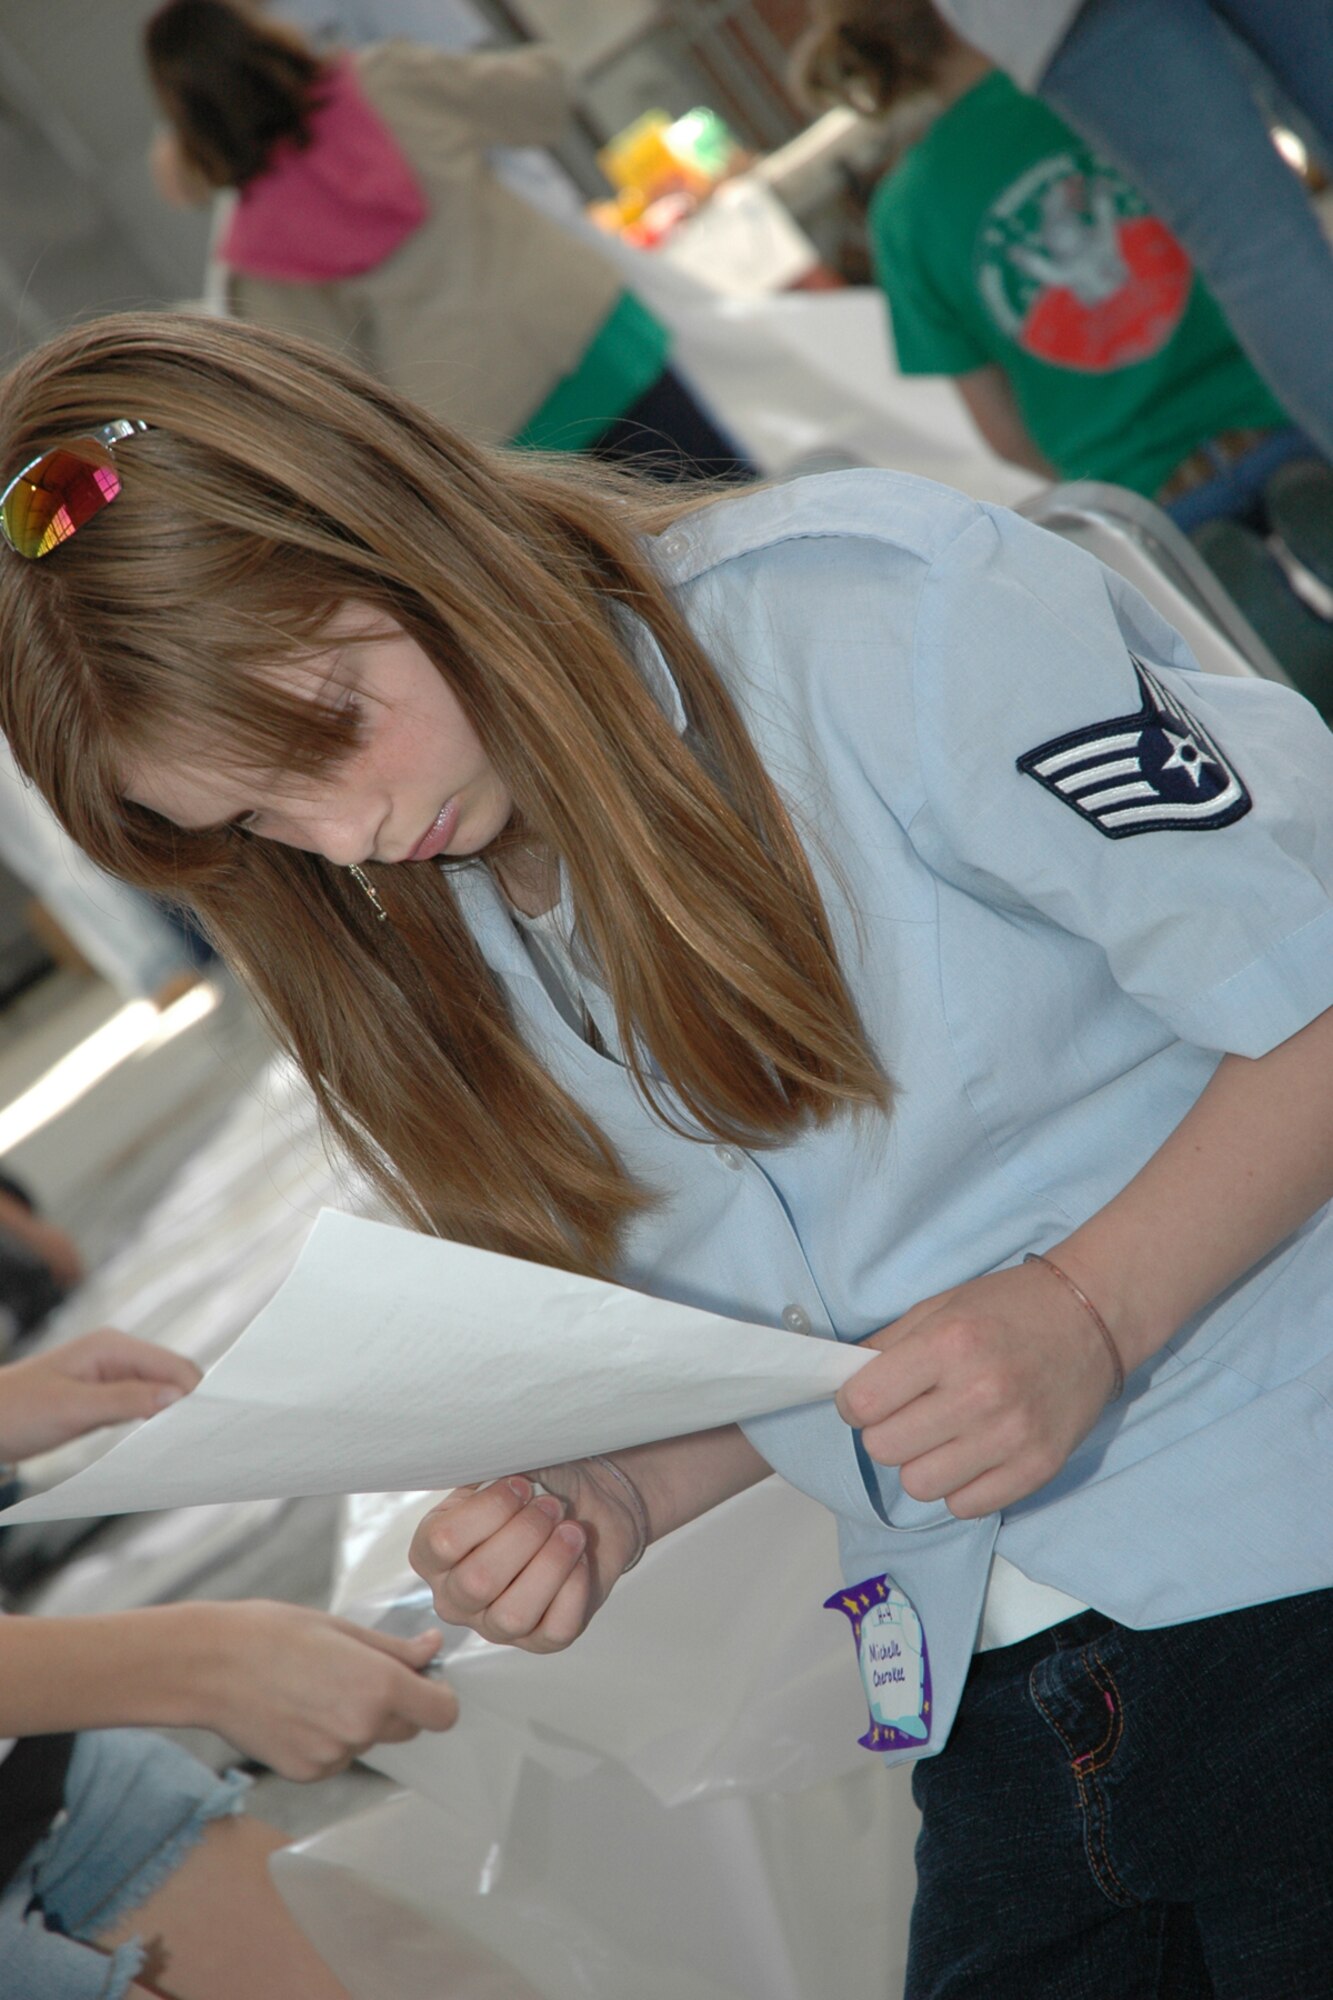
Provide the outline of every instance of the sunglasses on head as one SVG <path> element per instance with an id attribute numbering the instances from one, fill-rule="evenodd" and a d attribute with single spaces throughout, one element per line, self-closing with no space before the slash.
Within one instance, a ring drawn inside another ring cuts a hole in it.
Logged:
<path id="1" fill-rule="evenodd" d="M 115 420 L 67 443 L 50 448 L 21 469 L 0 494 L 0 531 L 11 550 L 29 560 L 41 559 L 72 536 L 119 495 L 122 484 L 112 462 L 115 444 L 153 427 L 141 420 Z"/>

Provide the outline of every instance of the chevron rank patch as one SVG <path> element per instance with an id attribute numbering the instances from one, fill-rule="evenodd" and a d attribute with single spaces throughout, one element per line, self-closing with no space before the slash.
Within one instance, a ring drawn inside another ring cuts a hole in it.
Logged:
<path id="1" fill-rule="evenodd" d="M 1110 839 L 1166 829 L 1214 829 L 1240 819 L 1253 805 L 1242 779 L 1207 732 L 1139 659 L 1131 655 L 1143 699 L 1139 712 L 1091 725 L 1043 744 L 1017 759 L 1017 768 L 1038 781 Z"/>

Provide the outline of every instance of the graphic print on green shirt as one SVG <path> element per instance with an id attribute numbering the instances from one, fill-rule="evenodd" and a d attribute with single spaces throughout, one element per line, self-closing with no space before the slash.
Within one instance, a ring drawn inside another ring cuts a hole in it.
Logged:
<path id="1" fill-rule="evenodd" d="M 1227 428 L 1284 426 L 1288 417 L 1254 371 L 1176 239 L 1134 188 L 1047 108 L 994 71 L 948 108 L 874 192 L 869 221 L 876 276 L 887 298 L 901 372 L 958 375 L 997 363 L 1009 378 L 1029 432 L 1063 477 L 1104 479 L 1150 494 L 1196 446 Z"/>
<path id="2" fill-rule="evenodd" d="M 1091 373 L 1106 373 L 1153 357 L 1168 344 L 1185 315 L 1194 275 L 1183 249 L 1161 221 L 1143 210 L 1132 189 L 1109 167 L 1062 150 L 1041 160 L 992 203 L 975 247 L 976 279 L 981 295 L 1001 332 L 1036 359 Z"/>

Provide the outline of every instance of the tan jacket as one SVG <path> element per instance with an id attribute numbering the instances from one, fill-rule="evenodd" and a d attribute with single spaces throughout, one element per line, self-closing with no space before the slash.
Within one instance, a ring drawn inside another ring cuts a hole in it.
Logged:
<path id="1" fill-rule="evenodd" d="M 504 439 L 516 432 L 579 360 L 622 289 L 617 272 L 598 251 L 509 190 L 491 171 L 485 150 L 493 145 L 546 144 L 558 136 L 568 112 L 560 60 L 542 47 L 453 55 L 400 40 L 369 48 L 357 56 L 358 80 L 419 179 L 430 211 L 428 220 L 381 264 L 367 273 L 323 284 L 288 283 L 230 271 L 225 284 L 228 309 L 235 315 L 312 338 L 359 359 L 375 374 L 444 420 L 483 438 Z"/>

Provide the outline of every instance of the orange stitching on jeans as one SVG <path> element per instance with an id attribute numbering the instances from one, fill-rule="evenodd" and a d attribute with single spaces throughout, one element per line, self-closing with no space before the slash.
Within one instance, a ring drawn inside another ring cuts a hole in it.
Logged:
<path id="1" fill-rule="evenodd" d="M 1070 1738 L 1043 1699 L 1036 1686 L 1036 1668 L 1029 1674 L 1029 1693 L 1048 1725 L 1063 1744 L 1076 1785 L 1085 1835 L 1085 1850 L 1093 1879 L 1108 1899 L 1130 1907 L 1138 1907 L 1139 1899 L 1123 1884 L 1112 1862 L 1107 1844 L 1107 1823 L 1109 1813 L 1104 1792 L 1095 1776 L 1114 1755 L 1123 1731 L 1123 1713 L 1117 1685 L 1094 1648 L 1088 1648 L 1115 1692 L 1112 1723 L 1096 1751 L 1076 1755 Z M 1093 1816 L 1089 1801 L 1090 1779 L 1097 1801 L 1095 1844 L 1100 1851 L 1100 1869 L 1094 1849 Z M 1083 1660 L 1084 1670 L 1090 1680 L 1111 1701 L 1109 1692 L 1087 1666 L 1086 1653 Z M 1109 1752 L 1102 1764 L 1090 1763 L 1109 1745 Z M 1101 1876 L 1102 1869 L 1115 1887 L 1113 1896 Z"/>
<path id="2" fill-rule="evenodd" d="M 1097 1817 L 1097 1840 L 1104 1868 L 1123 1903 L 1131 1907 L 1136 1906 L 1139 1900 L 1120 1879 L 1111 1859 L 1107 1842 L 1107 1826 L 1109 1811 L 1102 1788 L 1094 1778 L 1091 1782 L 1096 1791 L 1100 1808 Z M 1084 1781 L 1079 1780 L 1081 1790 Z"/>
<path id="3" fill-rule="evenodd" d="M 1132 1906 L 1138 1900 L 1120 1879 L 1111 1859 L 1107 1842 L 1107 1828 L 1109 1810 L 1104 1791 L 1097 1780 L 1100 1773 L 1113 1759 L 1123 1732 L 1123 1705 L 1120 1700 L 1118 1687 L 1094 1645 L 1087 1648 L 1105 1681 L 1091 1671 L 1085 1654 L 1083 1664 L 1088 1677 L 1106 1698 L 1111 1709 L 1112 1718 L 1107 1735 L 1090 1758 L 1100 1761 L 1088 1761 L 1087 1772 L 1096 1785 L 1100 1809 L 1098 1820 L 1099 1845 L 1105 1869 L 1120 1895 Z M 1114 1697 L 1104 1684 L 1109 1681 L 1114 1692 Z"/>
<path id="4" fill-rule="evenodd" d="M 1080 1767 L 1090 1774 L 1097 1774 L 1110 1763 L 1115 1755 L 1123 1734 L 1123 1708 L 1117 1684 L 1094 1645 L 1088 1648 L 1104 1680 L 1100 1679 L 1085 1666 L 1088 1676 L 1106 1697 L 1111 1716 L 1105 1736 L 1095 1750 L 1084 1753 L 1077 1761 Z"/>

